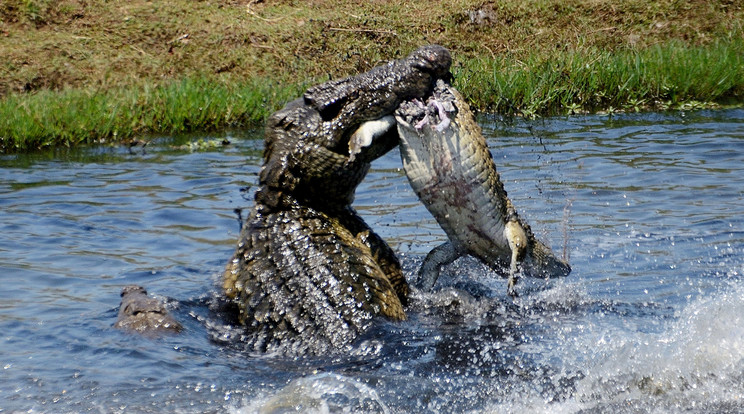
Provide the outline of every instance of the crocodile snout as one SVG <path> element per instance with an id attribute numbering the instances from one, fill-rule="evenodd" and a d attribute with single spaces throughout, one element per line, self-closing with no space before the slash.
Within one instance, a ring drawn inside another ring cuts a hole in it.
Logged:
<path id="1" fill-rule="evenodd" d="M 427 45 L 416 50 L 408 57 L 413 63 L 411 65 L 423 71 L 430 73 L 436 78 L 442 78 L 448 75 L 452 60 L 450 53 L 447 49 L 439 45 Z"/>
<path id="2" fill-rule="evenodd" d="M 130 332 L 138 333 L 146 336 L 153 337 L 169 333 L 178 333 L 183 329 L 181 324 L 172 317 L 163 302 L 159 300 L 148 296 L 147 292 L 143 287 L 135 285 L 131 285 L 123 288 L 121 294 L 122 299 L 117 321 L 114 325 L 115 328 Z"/>

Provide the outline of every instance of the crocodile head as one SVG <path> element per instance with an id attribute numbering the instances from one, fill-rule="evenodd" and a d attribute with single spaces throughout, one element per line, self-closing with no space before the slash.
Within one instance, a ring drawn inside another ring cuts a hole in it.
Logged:
<path id="1" fill-rule="evenodd" d="M 149 297 L 146 291 L 142 286 L 131 285 L 123 288 L 121 294 L 122 299 L 117 321 L 114 326 L 115 328 L 152 337 L 168 333 L 179 333 L 182 329 L 182 325 L 173 318 L 166 308 L 164 303 L 154 298 Z"/>
<path id="2" fill-rule="evenodd" d="M 264 162 L 259 177 L 260 187 L 256 193 L 257 201 L 268 207 L 275 208 L 290 203 L 286 197 L 324 209 L 343 209 L 352 204 L 356 188 L 365 176 L 373 161 L 398 145 L 398 138 L 394 127 L 389 129 L 390 123 L 378 123 L 379 128 L 364 128 L 358 133 L 361 124 L 391 115 L 402 101 L 422 97 L 429 93 L 436 78 L 448 76 L 451 60 L 450 52 L 442 46 L 428 45 L 415 50 L 408 57 L 390 62 L 354 76 L 329 81 L 309 88 L 301 97 L 290 102 L 269 117 L 266 124 Z"/>

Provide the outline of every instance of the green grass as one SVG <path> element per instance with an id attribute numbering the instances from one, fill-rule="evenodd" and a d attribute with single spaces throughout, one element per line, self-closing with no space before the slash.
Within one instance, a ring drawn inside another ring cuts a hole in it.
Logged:
<path id="1" fill-rule="evenodd" d="M 476 108 L 504 113 L 515 113 L 528 116 L 613 110 L 636 111 L 648 109 L 662 110 L 694 107 L 734 100 L 740 102 L 744 94 L 744 42 L 739 36 L 703 47 L 688 46 L 676 41 L 639 50 L 627 50 L 612 52 L 598 50 L 557 53 L 551 56 L 533 55 L 522 61 L 502 57 L 495 59 L 481 59 L 465 62 L 457 71 L 457 84 Z"/>
<path id="2" fill-rule="evenodd" d="M 60 92 L 44 91 L 33 94 L 12 95 L 0 102 L 0 152 L 24 151 L 60 145 L 64 146 L 125 140 L 137 134 L 148 133 L 175 133 L 199 130 L 214 130 L 228 127 L 254 125 L 260 123 L 272 112 L 301 93 L 301 86 L 262 79 L 255 79 L 240 83 L 221 83 L 200 78 L 172 82 L 162 86 L 146 84 L 137 87 L 101 91 L 76 89 Z"/>
<path id="3" fill-rule="evenodd" d="M 736 38 L 704 47 L 687 46 L 676 41 L 639 50 L 627 50 L 613 53 L 601 50 L 561 53 L 548 57 L 536 54 L 519 61 L 506 57 L 466 60 L 458 59 L 455 65 L 456 86 L 463 91 L 476 109 L 528 116 L 607 110 L 636 111 L 651 108 L 662 110 L 706 106 L 725 100 L 740 100 L 744 95 L 744 40 Z M 32 94 L 11 95 L 0 103 L 0 134 L 3 152 L 24 151 L 58 145 L 66 146 L 126 139 L 140 133 L 175 133 L 259 124 L 284 103 L 300 95 L 306 84 L 257 79 L 236 83 L 203 78 L 187 78 L 157 87 L 147 83 L 136 87 L 100 91 L 75 89 L 61 92 L 43 91 Z"/>
<path id="4" fill-rule="evenodd" d="M 579 112 L 687 108 L 743 98 L 744 6 L 730 0 L 698 0 L 649 2 L 645 0 L 455 0 L 433 4 L 428 0 L 395 0 L 375 2 L 344 0 L 201 1 L 99 0 L 0 0 L 0 153 L 32 150 L 46 147 L 122 141 L 144 133 L 166 134 L 259 125 L 268 115 L 312 84 L 365 71 L 390 59 L 401 58 L 420 45 L 437 42 L 453 52 L 456 84 L 477 109 L 529 116 Z"/>

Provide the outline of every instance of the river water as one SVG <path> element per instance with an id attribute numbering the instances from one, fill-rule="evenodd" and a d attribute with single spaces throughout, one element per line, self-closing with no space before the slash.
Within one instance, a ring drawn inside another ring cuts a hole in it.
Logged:
<path id="1" fill-rule="evenodd" d="M 526 280 L 519 285 L 520 298 L 508 298 L 505 281 L 472 260 L 462 259 L 445 269 L 434 294 L 416 293 L 406 322 L 379 321 L 348 355 L 297 358 L 251 353 L 241 346 L 240 331 L 220 311 L 219 275 L 232 252 L 239 233 L 238 212 L 248 213 L 263 146 L 259 130 L 228 134 L 231 145 L 192 151 L 182 145 L 219 136 L 159 138 L 142 150 L 102 147 L 0 158 L 0 412 L 314 412 L 446 413 L 579 412 L 744 412 L 744 110 L 578 116 L 529 121 L 480 118 L 508 194 L 541 239 L 569 258 L 574 270 L 569 277 L 554 281 Z M 357 193 L 355 207 L 398 253 L 409 276 L 429 250 L 446 239 L 442 231 L 410 190 L 396 150 L 379 159 Z M 155 339 L 132 336 L 113 329 L 123 285 L 139 284 L 166 301 L 185 329 L 181 335 Z"/>

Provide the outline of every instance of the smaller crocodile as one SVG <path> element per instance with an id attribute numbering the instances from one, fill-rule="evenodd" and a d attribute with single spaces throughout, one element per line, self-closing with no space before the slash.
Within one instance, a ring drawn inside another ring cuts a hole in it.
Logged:
<path id="1" fill-rule="evenodd" d="M 123 288 L 121 294 L 122 299 L 117 320 L 113 327 L 126 331 L 132 332 L 152 337 L 164 334 L 178 333 L 182 331 L 182 325 L 172 317 L 162 301 L 148 296 L 147 291 L 143 287 L 135 285 L 130 285 Z"/>
<path id="2" fill-rule="evenodd" d="M 519 275 L 547 278 L 569 275 L 571 268 L 567 263 L 554 255 L 550 248 L 536 238 L 528 225 L 519 215 L 508 197 L 484 138 L 467 103 L 459 92 L 440 78 L 432 93 L 425 102 L 415 99 L 403 102 L 395 114 L 400 139 L 401 157 L 412 188 L 446 233 L 449 241 L 433 249 L 426 257 L 420 270 L 418 285 L 427 290 L 432 289 L 443 266 L 466 254 L 474 256 L 499 273 L 508 275 L 508 294 L 516 296 L 515 286 Z"/>

